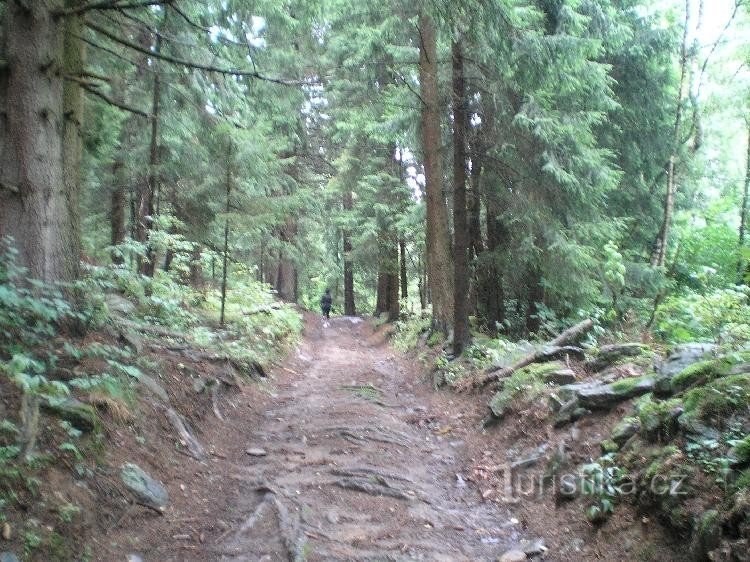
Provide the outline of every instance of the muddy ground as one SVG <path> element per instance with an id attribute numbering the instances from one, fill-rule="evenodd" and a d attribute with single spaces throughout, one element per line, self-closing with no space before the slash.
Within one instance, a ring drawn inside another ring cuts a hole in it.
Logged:
<path id="1" fill-rule="evenodd" d="M 494 561 L 505 552 L 541 539 L 544 544 L 539 556 L 545 560 L 678 560 L 680 548 L 650 519 L 622 505 L 606 525 L 598 529 L 585 522 L 578 502 L 556 506 L 552 496 L 543 492 L 511 497 L 499 487 L 502 478 L 484 472 L 508 460 L 510 450 L 523 457 L 523 449 L 555 437 L 534 421 L 533 416 L 483 431 L 480 424 L 487 411 L 481 396 L 435 391 L 421 362 L 390 349 L 386 335 L 362 319 L 335 318 L 326 323 L 310 314 L 302 343 L 265 383 L 245 386 L 223 395 L 219 407 L 224 422 L 207 412 L 196 426 L 198 437 L 210 454 L 203 463 L 181 454 L 152 459 L 171 496 L 170 506 L 163 515 L 134 504 L 93 543 L 96 561 L 127 560 L 131 554 L 145 561 L 364 560 Z M 597 445 L 585 441 L 598 430 L 591 426 L 578 439 L 593 450 Z M 118 462 L 116 451 L 110 461 Z"/>

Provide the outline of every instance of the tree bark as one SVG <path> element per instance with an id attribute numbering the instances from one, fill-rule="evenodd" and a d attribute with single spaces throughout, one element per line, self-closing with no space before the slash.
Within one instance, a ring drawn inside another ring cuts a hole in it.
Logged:
<path id="1" fill-rule="evenodd" d="M 400 274 L 400 279 L 401 299 L 408 299 L 408 283 L 406 259 L 406 242 L 402 237 L 399 241 L 399 252 Z"/>
<path id="2" fill-rule="evenodd" d="M 442 178 L 440 116 L 440 102 L 437 75 L 437 59 L 436 32 L 433 20 L 427 13 L 421 13 L 419 20 L 420 42 L 419 75 L 422 102 L 421 121 L 421 135 L 426 183 L 426 236 L 428 279 L 433 308 L 432 317 L 433 329 L 448 334 L 453 323 L 453 302 L 452 265 L 449 252 L 450 244 L 447 209 L 442 189 Z"/>
<path id="3" fill-rule="evenodd" d="M 232 174 L 231 163 L 233 158 L 232 153 L 231 140 L 227 153 L 227 164 L 225 184 L 226 189 L 225 210 L 226 215 L 225 220 L 222 273 L 221 294 L 220 325 L 223 327 L 225 322 L 225 308 L 227 288 L 228 268 L 229 242 L 229 232 L 230 228 L 229 215 L 231 209 L 230 202 L 232 179 Z"/>
<path id="4" fill-rule="evenodd" d="M 77 188 L 74 174 L 65 174 L 73 168 L 75 156 L 71 151 L 64 156 L 63 140 L 66 130 L 64 114 L 64 36 L 65 20 L 53 17 L 53 12 L 64 5 L 61 1 L 46 0 L 31 2 L 8 2 L 5 7 L 4 28 L 4 58 L 6 62 L 4 77 L 0 82 L 0 101 L 5 100 L 0 109 L 0 236 L 13 236 L 18 249 L 21 263 L 28 268 L 29 276 L 49 282 L 66 282 L 74 280 L 78 273 L 79 256 L 77 193 L 68 191 Z"/>
<path id="5" fill-rule="evenodd" d="M 387 249 L 387 253 L 388 259 L 387 263 L 388 295 L 388 320 L 391 322 L 398 320 L 400 313 L 399 287 L 399 248 L 397 242 L 393 238 L 389 238 L 389 243 Z"/>
<path id="6" fill-rule="evenodd" d="M 154 77 L 152 95 L 152 107 L 150 123 L 149 170 L 146 194 L 141 200 L 141 219 L 146 230 L 143 242 L 147 242 L 147 258 L 143 263 L 142 273 L 152 278 L 156 268 L 156 253 L 154 247 L 148 240 L 148 232 L 155 227 L 156 211 L 155 204 L 159 187 L 159 127 L 161 96 L 161 78 L 159 70 L 159 62 L 156 58 L 152 60 Z M 155 43 L 154 54 L 159 55 L 162 49 L 162 32 L 166 25 L 168 11 L 165 7 L 161 24 L 158 29 Z"/>
<path id="7" fill-rule="evenodd" d="M 460 355 L 470 340 L 468 295 L 469 291 L 468 232 L 466 201 L 466 185 L 467 179 L 466 168 L 467 160 L 466 156 L 467 110 L 466 105 L 462 47 L 460 41 L 454 41 L 452 47 L 453 91 L 453 115 L 454 121 L 453 132 L 454 166 L 453 207 L 454 237 L 454 327 L 453 351 L 456 356 Z"/>
<path id="8" fill-rule="evenodd" d="M 348 316 L 356 316 L 356 310 L 354 296 L 354 285 L 353 270 L 351 234 L 347 228 L 344 228 L 342 233 L 343 239 L 344 265 L 344 313 Z M 344 192 L 342 204 L 344 212 L 348 217 L 353 208 L 353 198 L 352 191 L 347 187 Z"/>

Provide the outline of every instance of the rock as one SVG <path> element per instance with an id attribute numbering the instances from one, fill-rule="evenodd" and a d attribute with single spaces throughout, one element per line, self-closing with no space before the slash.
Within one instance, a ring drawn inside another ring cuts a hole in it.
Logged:
<path id="1" fill-rule="evenodd" d="M 575 397 L 582 407 L 593 409 L 607 409 L 620 402 L 652 391 L 655 383 L 654 377 L 635 377 L 618 381 L 610 384 L 594 383 L 582 383 L 560 387 L 560 392 Z"/>
<path id="2" fill-rule="evenodd" d="M 661 375 L 656 378 L 654 387 L 653 392 L 654 396 L 661 398 L 666 398 L 672 396 L 673 392 L 672 383 L 672 376 Z"/>
<path id="3" fill-rule="evenodd" d="M 0 562 L 20 562 L 20 560 L 14 553 L 7 551 L 3 552 L 0 552 Z"/>
<path id="4" fill-rule="evenodd" d="M 641 426 L 640 419 L 633 417 L 623 418 L 612 430 L 611 439 L 613 441 L 620 447 L 629 439 L 639 431 Z"/>
<path id="5" fill-rule="evenodd" d="M 525 553 L 526 556 L 530 558 L 540 555 L 544 553 L 548 550 L 544 543 L 544 539 L 540 538 L 537 538 L 532 540 L 523 540 L 520 545 L 521 550 Z"/>
<path id="6" fill-rule="evenodd" d="M 326 514 L 326 518 L 329 523 L 334 524 L 338 524 L 340 520 L 340 518 L 337 512 L 332 510 Z"/>
<path id="7" fill-rule="evenodd" d="M 5 541 L 9 541 L 10 540 L 12 535 L 11 530 L 11 528 L 8 522 L 4 522 L 2 526 L 2 537 Z"/>
<path id="8" fill-rule="evenodd" d="M 144 374 L 139 377 L 139 383 L 149 391 L 164 402 L 169 404 L 169 397 L 166 391 L 156 380 L 149 376 Z"/>
<path id="9" fill-rule="evenodd" d="M 601 442 L 600 445 L 603 454 L 605 455 L 611 453 L 617 452 L 619 450 L 619 446 L 614 440 L 609 439 Z"/>
<path id="10" fill-rule="evenodd" d="M 540 351 L 535 361 L 537 363 L 547 362 L 557 360 L 564 360 L 571 358 L 581 361 L 585 359 L 585 353 L 582 348 L 574 346 L 565 346 L 555 347 L 553 346 L 544 348 Z"/>
<path id="11" fill-rule="evenodd" d="M 526 553 L 522 550 L 510 550 L 505 552 L 502 556 L 498 558 L 498 562 L 522 562 L 527 560 Z"/>
<path id="12" fill-rule="evenodd" d="M 192 385 L 194 392 L 198 393 L 198 394 L 202 393 L 205 389 L 207 385 L 207 381 L 203 378 L 199 378 L 194 381 Z"/>
<path id="13" fill-rule="evenodd" d="M 126 562 L 144 562 L 143 559 L 140 555 L 131 553 L 126 556 Z"/>
<path id="14" fill-rule="evenodd" d="M 123 343 L 129 347 L 138 354 L 142 354 L 144 347 L 143 339 L 139 335 L 132 331 L 124 331 L 119 334 L 119 338 Z"/>
<path id="15" fill-rule="evenodd" d="M 717 430 L 702 423 L 694 415 L 682 414 L 676 419 L 680 430 L 684 433 L 700 440 L 714 440 L 718 441 L 721 437 L 721 433 Z"/>
<path id="16" fill-rule="evenodd" d="M 593 372 L 599 372 L 627 357 L 633 357 L 642 355 L 648 351 L 648 346 L 638 343 L 626 343 L 622 344 L 605 345 L 600 348 L 595 358 L 586 365 Z"/>
<path id="17" fill-rule="evenodd" d="M 718 347 L 714 344 L 706 343 L 689 343 L 675 346 L 665 360 L 657 367 L 657 371 L 662 375 L 673 376 L 691 365 L 707 358 Z"/>
<path id="18" fill-rule="evenodd" d="M 134 303 L 128 299 L 116 294 L 112 293 L 106 295 L 104 300 L 110 312 L 121 316 L 128 316 L 134 313 L 136 309 L 136 307 Z"/>
<path id="19" fill-rule="evenodd" d="M 169 501 L 168 492 L 161 482 L 153 478 L 137 465 L 132 463 L 127 463 L 122 466 L 120 475 L 122 481 L 138 502 L 152 508 L 161 511 L 165 509 Z"/>
<path id="20" fill-rule="evenodd" d="M 267 451 L 261 448 L 250 448 L 246 450 L 246 454 L 250 456 L 257 457 L 263 457 L 267 455 Z"/>
<path id="21" fill-rule="evenodd" d="M 53 399 L 42 402 L 41 407 L 49 414 L 67 421 L 74 427 L 79 430 L 85 432 L 90 432 L 96 430 L 99 425 L 98 416 L 95 408 L 74 398 L 70 397 L 61 401 Z"/>
<path id="22" fill-rule="evenodd" d="M 548 384 L 559 385 L 566 385 L 575 383 L 577 379 L 573 370 L 568 368 L 566 368 L 548 372 L 543 375 L 544 382 Z"/>
<path id="23" fill-rule="evenodd" d="M 704 560 L 708 559 L 708 554 L 719 547 L 721 540 L 722 531 L 721 526 L 721 519 L 717 510 L 709 510 L 702 515 L 694 530 L 693 536 L 690 549 L 694 560 Z"/>

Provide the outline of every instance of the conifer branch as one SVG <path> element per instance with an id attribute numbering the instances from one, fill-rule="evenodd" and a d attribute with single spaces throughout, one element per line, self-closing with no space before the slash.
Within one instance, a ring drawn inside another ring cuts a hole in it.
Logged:
<path id="1" fill-rule="evenodd" d="M 111 97 L 97 88 L 98 84 L 93 83 L 89 80 L 74 76 L 65 76 L 65 79 L 78 83 L 85 91 L 101 99 L 107 103 L 124 111 L 147 118 L 150 118 L 150 114 L 144 111 L 116 100 Z"/>
<path id="2" fill-rule="evenodd" d="M 174 0 L 135 0 L 131 2 L 124 2 L 116 0 L 100 0 L 83 5 L 64 9 L 53 12 L 54 17 L 65 17 L 78 15 L 95 10 L 113 10 L 136 9 L 145 7 L 171 4 Z"/>
<path id="3" fill-rule="evenodd" d="M 218 74 L 253 78 L 281 85 L 290 86 L 298 86 L 306 83 L 304 81 L 280 79 L 266 76 L 261 74 L 256 71 L 219 67 L 210 65 L 206 65 L 177 58 L 163 53 L 156 53 L 144 47 L 116 35 L 110 31 L 92 22 L 87 22 L 87 26 L 94 31 L 121 45 L 154 58 L 168 63 L 174 65 Z"/>

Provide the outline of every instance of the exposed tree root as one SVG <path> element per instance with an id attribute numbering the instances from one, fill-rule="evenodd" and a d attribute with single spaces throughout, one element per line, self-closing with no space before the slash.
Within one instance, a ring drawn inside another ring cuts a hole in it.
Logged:
<path id="1" fill-rule="evenodd" d="M 202 446 L 194 436 L 192 432 L 179 414 L 171 408 L 164 408 L 166 416 L 177 432 L 179 436 L 185 443 L 191 456 L 197 460 L 201 461 L 205 460 L 206 455 Z"/>
<path id="2" fill-rule="evenodd" d="M 366 478 L 371 477 L 402 481 L 414 485 L 416 485 L 414 481 L 401 475 L 393 473 L 388 473 L 365 467 L 354 467 L 350 468 L 334 468 L 330 470 L 330 473 L 335 476 L 362 478 Z"/>
<path id="3" fill-rule="evenodd" d="M 374 428 L 358 428 L 335 427 L 325 430 L 337 434 L 348 441 L 352 443 L 360 445 L 367 442 L 373 442 L 396 445 L 402 447 L 408 447 L 408 441 L 405 435 Z"/>
<path id="4" fill-rule="evenodd" d="M 384 479 L 375 478 L 374 480 L 363 478 L 343 478 L 332 483 L 341 488 L 365 493 L 375 496 L 385 496 L 407 501 L 412 501 L 419 498 L 414 494 L 410 494 L 403 490 L 393 487 Z"/>

